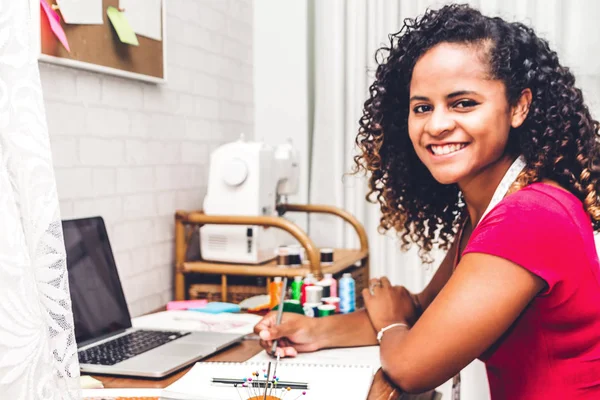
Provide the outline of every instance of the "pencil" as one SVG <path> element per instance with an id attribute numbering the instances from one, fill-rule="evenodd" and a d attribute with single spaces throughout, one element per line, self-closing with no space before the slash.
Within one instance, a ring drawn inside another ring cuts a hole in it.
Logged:
<path id="1" fill-rule="evenodd" d="M 276 326 L 280 325 L 282 320 L 283 308 L 285 297 L 287 282 L 287 277 L 284 277 L 283 279 L 280 297 L 280 300 L 277 312 L 276 321 Z M 275 339 L 272 346 L 272 353 L 275 354 L 277 347 L 278 341 L 279 340 Z"/>

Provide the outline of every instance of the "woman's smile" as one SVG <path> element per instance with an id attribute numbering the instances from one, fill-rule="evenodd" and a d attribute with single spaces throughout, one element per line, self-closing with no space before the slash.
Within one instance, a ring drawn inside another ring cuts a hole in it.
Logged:
<path id="1" fill-rule="evenodd" d="M 468 143 L 445 143 L 443 144 L 431 144 L 427 146 L 428 149 L 434 158 L 435 159 L 445 159 L 456 155 L 464 150 L 468 145 Z"/>

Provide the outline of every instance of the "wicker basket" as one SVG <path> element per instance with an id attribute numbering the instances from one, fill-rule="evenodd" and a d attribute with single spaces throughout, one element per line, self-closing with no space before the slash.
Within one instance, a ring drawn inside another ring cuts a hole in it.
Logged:
<path id="1" fill-rule="evenodd" d="M 227 293 L 227 298 L 228 302 L 237 304 L 246 299 L 254 296 L 267 294 L 266 287 L 264 286 L 236 285 L 228 284 Z M 190 299 L 206 299 L 209 301 L 222 301 L 221 286 L 220 284 L 191 284 L 189 290 L 189 295 Z"/>

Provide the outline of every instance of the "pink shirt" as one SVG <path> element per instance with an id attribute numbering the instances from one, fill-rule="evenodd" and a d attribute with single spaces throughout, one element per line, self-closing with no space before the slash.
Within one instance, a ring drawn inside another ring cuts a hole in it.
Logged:
<path id="1" fill-rule="evenodd" d="M 508 196 L 486 215 L 475 229 L 463 254 L 474 252 L 495 255 L 511 261 L 534 273 L 547 283 L 547 289 L 535 297 L 507 332 L 489 349 L 479 357 L 486 365 L 492 400 L 600 399 L 600 268 L 590 218 L 577 198 L 564 190 L 542 183 L 536 183 Z"/>

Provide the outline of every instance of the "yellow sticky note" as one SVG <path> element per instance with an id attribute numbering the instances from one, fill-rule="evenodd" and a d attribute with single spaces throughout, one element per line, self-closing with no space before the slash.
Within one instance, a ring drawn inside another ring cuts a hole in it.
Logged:
<path id="1" fill-rule="evenodd" d="M 132 45 L 138 46 L 139 44 L 137 37 L 130 25 L 124 14 L 116 8 L 110 5 L 107 10 L 107 14 L 121 42 Z"/>

